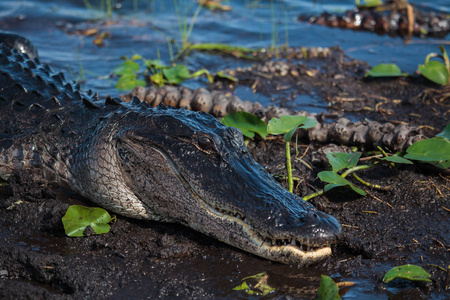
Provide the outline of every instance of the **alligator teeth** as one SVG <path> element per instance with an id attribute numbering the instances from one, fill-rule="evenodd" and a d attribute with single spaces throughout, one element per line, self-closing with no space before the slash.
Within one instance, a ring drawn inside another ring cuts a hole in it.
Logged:
<path id="1" fill-rule="evenodd" d="M 296 246 L 296 240 L 294 239 L 292 239 L 290 244 L 293 246 Z"/>

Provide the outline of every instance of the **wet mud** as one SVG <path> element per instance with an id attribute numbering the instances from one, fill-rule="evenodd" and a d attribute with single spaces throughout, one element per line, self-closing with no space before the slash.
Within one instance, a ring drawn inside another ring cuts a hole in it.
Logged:
<path id="1" fill-rule="evenodd" d="M 303 267 L 274 263 L 239 250 L 180 225 L 135 220 L 119 216 L 108 234 L 74 238 L 65 237 L 61 219 L 70 205 L 77 204 L 96 206 L 88 200 L 66 190 L 33 180 L 32 176 L 23 171 L 15 173 L 6 185 L 1 187 L 0 204 L 0 299 L 114 299 L 173 298 L 178 297 L 194 299 L 216 298 L 229 299 L 249 298 L 244 292 L 232 290 L 240 283 L 242 278 L 262 272 L 268 272 L 268 284 L 276 289 L 269 297 L 284 299 L 312 299 L 316 294 L 321 274 L 332 276 L 335 281 L 354 281 L 356 285 L 341 290 L 342 294 L 371 298 L 412 298 L 419 299 L 448 297 L 449 275 L 447 269 L 450 253 L 450 177 L 438 170 L 419 165 L 394 167 L 379 167 L 361 172 L 360 176 L 374 184 L 389 186 L 389 191 L 366 189 L 370 193 L 362 198 L 344 189 L 331 191 L 310 201 L 320 209 L 336 217 L 343 225 L 343 236 L 333 247 L 333 256 L 315 266 Z M 274 104 L 295 109 L 293 94 L 309 94 L 318 99 L 318 104 L 328 108 L 327 119 L 349 114 L 356 120 L 367 119 L 429 126 L 427 130 L 429 137 L 440 131 L 448 122 L 449 101 L 444 90 L 417 76 L 384 80 L 363 79 L 363 75 L 368 66 L 363 62 L 351 59 L 337 48 L 331 56 L 304 61 L 296 59 L 294 55 L 283 61 L 284 67 L 271 70 L 274 62 L 260 63 L 248 69 L 231 70 L 239 79 L 239 85 L 251 87 L 255 92 L 270 95 Z M 294 175 L 300 179 L 296 184 L 295 193 L 306 195 L 324 187 L 316 175 L 326 169 L 321 148 L 328 146 L 299 141 L 298 154 L 293 160 Z M 249 143 L 250 152 L 272 175 L 284 175 L 284 145 L 281 139 L 274 138 L 263 140 L 257 139 Z M 385 285 L 380 281 L 391 267 L 408 263 L 420 265 L 432 275 L 432 282 L 425 284 L 402 283 L 394 285 Z M 213 88 L 232 91 L 236 86 L 228 82 L 217 82 Z M 299 159 L 305 152 L 303 160 L 311 165 L 312 169 L 307 168 Z"/>

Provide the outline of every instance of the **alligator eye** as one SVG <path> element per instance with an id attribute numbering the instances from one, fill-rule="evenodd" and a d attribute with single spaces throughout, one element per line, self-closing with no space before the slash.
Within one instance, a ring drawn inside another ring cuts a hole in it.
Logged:
<path id="1" fill-rule="evenodd" d="M 207 136 L 205 135 L 200 135 L 197 139 L 197 143 L 200 149 L 207 151 L 212 150 L 214 145 L 213 141 Z"/>

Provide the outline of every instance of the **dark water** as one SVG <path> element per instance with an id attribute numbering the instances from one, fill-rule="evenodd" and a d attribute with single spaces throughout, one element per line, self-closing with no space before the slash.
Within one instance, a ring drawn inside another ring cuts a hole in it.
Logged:
<path id="1" fill-rule="evenodd" d="M 121 63 L 120 56 L 125 55 L 129 57 L 137 53 L 149 59 L 160 57 L 166 64 L 170 63 L 169 40 L 180 40 L 179 20 L 183 18 L 177 14 L 172 1 L 116 1 L 110 23 L 104 8 L 98 9 L 100 1 L 89 1 L 92 7 L 87 9 L 84 1 L 10 1 L 0 0 L 0 30 L 13 32 L 29 38 L 39 50 L 41 60 L 74 79 L 83 79 L 84 88 L 98 91 L 102 96 L 119 94 L 114 88 L 115 80 L 110 78 L 111 70 Z M 233 8 L 228 12 L 212 12 L 203 8 L 197 19 L 190 38 L 192 43 L 221 43 L 258 48 L 268 48 L 286 43 L 290 46 L 316 46 L 327 47 L 339 45 L 351 56 L 366 61 L 371 65 L 394 62 L 405 72 L 413 73 L 428 53 L 438 51 L 437 46 L 441 43 L 450 43 L 450 37 L 443 40 L 413 38 L 411 44 L 405 44 L 402 39 L 376 35 L 372 33 L 348 31 L 300 23 L 296 20 L 299 14 L 319 14 L 324 11 L 341 12 L 354 7 L 354 1 L 297 1 L 293 0 L 279 1 L 237 1 L 225 2 Z M 246 67 L 251 64 L 229 57 L 199 53 L 193 53 L 182 61 L 192 70 L 207 68 L 213 73 L 226 68 Z M 380 294 L 372 296 L 373 282 L 351 278 L 358 284 L 345 295 L 347 299 L 380 298 Z M 73 32 L 94 27 L 110 34 L 102 48 L 92 44 L 93 39 Z M 450 0 L 429 1 L 409 1 L 419 7 L 437 10 L 444 13 L 450 13 Z M 270 97 L 253 94 L 250 89 L 241 86 L 236 92 L 242 99 L 256 101 L 266 104 L 270 103 Z M 195 1 L 180 1 L 178 9 L 189 22 L 197 6 Z M 210 279 L 220 281 L 222 277 L 214 278 L 214 264 L 206 269 L 203 264 L 189 266 L 192 270 L 208 274 Z M 47 249 L 37 240 L 23 239 L 24 247 L 37 247 L 36 251 L 57 251 L 53 249 Z M 194 88 L 206 84 L 206 78 L 186 82 L 187 86 Z M 309 96 L 298 97 L 298 105 L 308 107 Z M 278 267 L 267 263 L 272 273 L 276 273 Z M 123 292 L 125 297 L 133 295 L 133 290 Z M 315 107 L 314 111 L 325 109 Z M 336 277 L 340 274 L 327 274 Z M 219 294 L 228 292 L 218 290 Z"/>

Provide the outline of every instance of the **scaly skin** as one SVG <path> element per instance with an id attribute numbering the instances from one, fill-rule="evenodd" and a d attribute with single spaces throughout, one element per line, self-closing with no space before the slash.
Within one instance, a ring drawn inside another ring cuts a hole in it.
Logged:
<path id="1" fill-rule="evenodd" d="M 62 74 L 56 74 L 36 59 L 31 60 L 25 55 L 12 51 L 0 43 L 0 177 L 6 180 L 14 170 L 22 169 L 73 190 L 110 211 L 133 218 L 180 223 L 239 248 L 271 260 L 292 264 L 307 265 L 318 261 L 331 254 L 330 245 L 341 232 L 341 226 L 335 218 L 317 210 L 310 204 L 281 187 L 248 153 L 239 130 L 225 127 L 209 114 L 161 106 L 153 108 L 135 98 L 128 104 L 117 98 L 109 98 L 102 102 L 98 101 L 92 92 L 85 93 L 65 81 Z"/>

